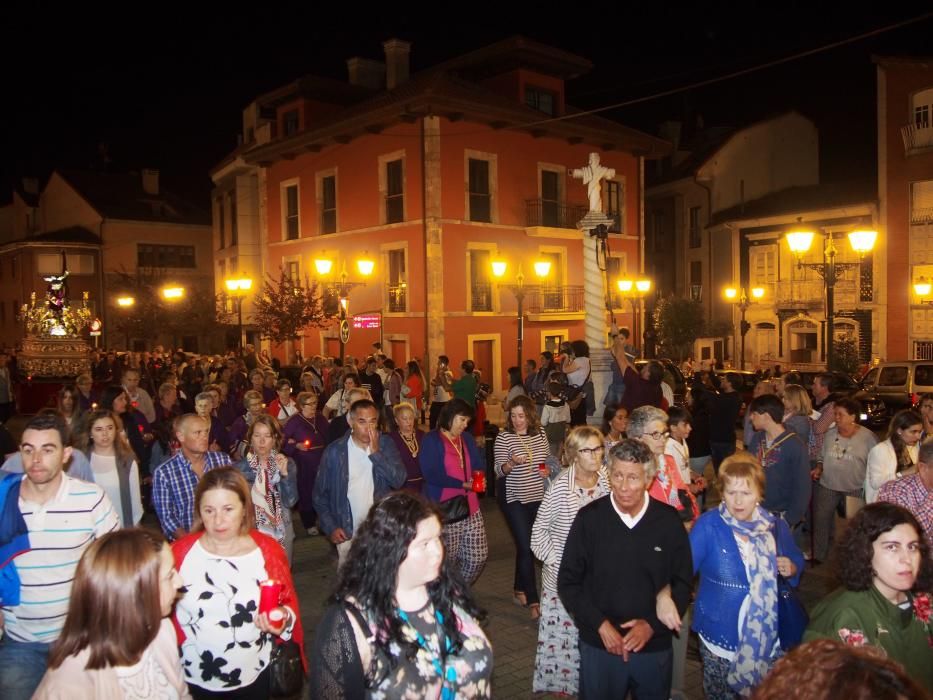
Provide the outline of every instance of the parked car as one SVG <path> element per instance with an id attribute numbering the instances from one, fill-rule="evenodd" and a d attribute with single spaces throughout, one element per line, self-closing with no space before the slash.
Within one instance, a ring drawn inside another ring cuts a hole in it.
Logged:
<path id="1" fill-rule="evenodd" d="M 861 405 L 863 410 L 859 422 L 863 425 L 873 430 L 878 430 L 886 428 L 893 413 L 884 398 L 877 392 L 861 384 L 848 374 L 838 371 L 828 372 L 832 377 L 831 391 L 838 395 L 850 397 L 858 401 Z M 784 374 L 785 383 L 797 383 L 806 388 L 812 399 L 812 385 L 815 377 L 823 372 L 808 370 L 792 370 Z"/>
<path id="2" fill-rule="evenodd" d="M 916 407 L 919 403 L 921 394 L 933 392 L 933 360 L 904 360 L 902 361 L 885 361 L 869 370 L 862 379 L 862 385 L 865 390 L 875 393 L 884 401 L 890 416 L 902 409 Z"/>

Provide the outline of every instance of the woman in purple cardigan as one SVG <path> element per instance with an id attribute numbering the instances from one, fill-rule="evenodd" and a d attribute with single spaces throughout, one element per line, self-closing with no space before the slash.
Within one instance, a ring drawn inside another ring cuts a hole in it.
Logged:
<path id="1" fill-rule="evenodd" d="M 469 517 L 457 522 L 444 524 L 443 537 L 447 553 L 456 563 L 464 580 L 470 585 L 479 577 L 488 556 L 488 545 L 484 522 L 477 495 L 472 490 L 472 472 L 485 471 L 485 460 L 472 435 L 466 429 L 474 413 L 473 408 L 461 399 L 452 399 L 445 404 L 438 418 L 438 427 L 424 437 L 419 454 L 419 461 L 424 479 L 424 495 L 431 500 L 441 503 L 465 494 L 469 507 Z"/>
<path id="2" fill-rule="evenodd" d="M 396 429 L 390 432 L 389 436 L 395 443 L 406 469 L 407 477 L 403 488 L 417 493 L 422 493 L 424 482 L 419 461 L 419 454 L 425 433 L 417 427 L 415 409 L 409 403 L 399 403 L 392 408 Z"/>
<path id="3" fill-rule="evenodd" d="M 298 468 L 298 489 L 299 495 L 298 508 L 303 525 L 311 535 L 319 534 L 316 524 L 316 515 L 312 503 L 314 483 L 323 453 L 329 423 L 318 411 L 318 396 L 312 392 L 300 392 L 295 400 L 299 408 L 299 413 L 292 416 L 283 428 L 283 452 L 294 460 Z"/>

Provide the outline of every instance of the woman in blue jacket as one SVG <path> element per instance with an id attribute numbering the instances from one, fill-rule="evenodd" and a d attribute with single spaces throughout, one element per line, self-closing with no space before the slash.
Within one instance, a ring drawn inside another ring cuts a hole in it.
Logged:
<path id="1" fill-rule="evenodd" d="M 778 634 L 777 581 L 779 574 L 796 587 L 803 564 L 803 556 L 795 544 L 788 525 L 758 505 L 765 491 L 765 473 L 755 458 L 747 452 L 739 452 L 723 461 L 719 473 L 719 487 L 724 499 L 718 509 L 708 511 L 699 518 L 690 533 L 694 571 L 700 575 L 692 628 L 699 634 L 706 698 L 714 699 L 745 696 L 762 681 L 781 652 Z"/>

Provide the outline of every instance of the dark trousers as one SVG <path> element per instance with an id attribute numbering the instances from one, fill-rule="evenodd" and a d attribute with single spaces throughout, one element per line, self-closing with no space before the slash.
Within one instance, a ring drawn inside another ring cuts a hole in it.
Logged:
<path id="1" fill-rule="evenodd" d="M 270 696 L 270 669 L 268 665 L 260 674 L 250 686 L 234 688 L 226 691 L 210 691 L 188 682 L 189 690 L 194 700 L 207 700 L 221 697 L 225 700 L 267 700 Z"/>
<path id="2" fill-rule="evenodd" d="M 429 427 L 432 431 L 437 427 L 437 423 L 440 412 L 446 404 L 446 402 L 439 402 L 435 401 L 430 404 L 429 421 Z"/>
<path id="3" fill-rule="evenodd" d="M 517 501 L 506 503 L 506 490 L 504 480 L 497 485 L 497 495 L 499 504 L 505 517 L 516 547 L 516 555 L 514 585 L 514 590 L 524 592 L 528 604 L 539 604 L 539 599 L 536 582 L 534 559 L 530 546 L 531 532 L 538 510 L 540 502 L 524 503 Z"/>
<path id="4" fill-rule="evenodd" d="M 710 441 L 710 447 L 711 455 L 715 474 L 718 475 L 720 465 L 725 458 L 735 453 L 736 447 L 736 442 L 734 438 L 731 442 L 718 442 Z"/>
<path id="5" fill-rule="evenodd" d="M 580 639 L 579 643 L 581 659 L 579 700 L 604 700 L 625 698 L 630 689 L 633 693 L 635 700 L 666 700 L 670 699 L 673 653 L 670 648 L 665 651 L 630 653 L 628 662 L 624 661 L 622 656 L 610 654 L 603 649 L 592 646 Z"/>

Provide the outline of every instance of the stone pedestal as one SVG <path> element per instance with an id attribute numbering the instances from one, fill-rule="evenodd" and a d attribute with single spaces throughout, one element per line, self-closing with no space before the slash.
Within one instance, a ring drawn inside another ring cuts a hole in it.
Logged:
<path id="1" fill-rule="evenodd" d="M 590 349 L 591 369 L 591 380 L 594 384 L 596 411 L 587 421 L 592 425 L 602 425 L 603 400 L 611 383 L 611 354 L 607 348 L 608 328 L 606 324 L 606 293 L 604 272 L 599 269 L 597 258 L 598 239 L 590 236 L 590 231 L 601 225 L 609 226 L 615 221 L 601 212 L 590 211 L 577 225 L 583 235 L 584 267 L 585 339 Z"/>

